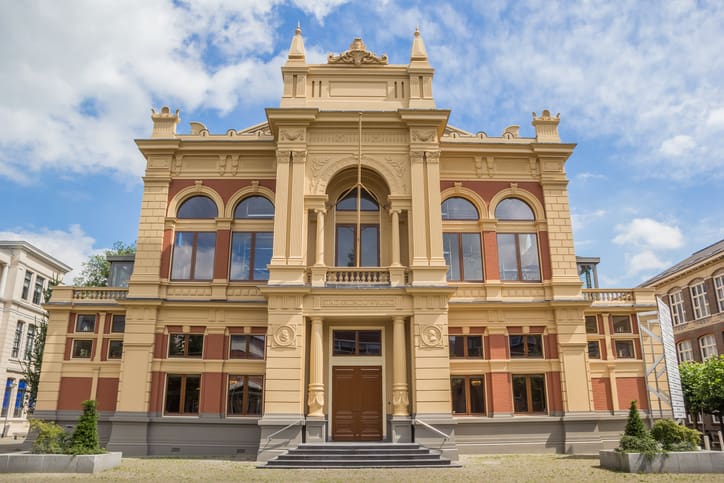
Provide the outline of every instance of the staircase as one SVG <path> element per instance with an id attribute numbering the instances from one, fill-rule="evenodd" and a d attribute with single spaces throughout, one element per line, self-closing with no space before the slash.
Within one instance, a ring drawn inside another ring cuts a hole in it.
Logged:
<path id="1" fill-rule="evenodd" d="M 260 465 L 261 468 L 408 468 L 433 467 L 459 467 L 459 464 L 414 443 L 329 443 L 327 444 L 302 444 Z"/>

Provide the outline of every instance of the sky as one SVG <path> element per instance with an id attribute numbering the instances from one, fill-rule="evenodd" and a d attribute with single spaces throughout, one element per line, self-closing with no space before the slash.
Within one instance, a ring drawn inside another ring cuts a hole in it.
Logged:
<path id="1" fill-rule="evenodd" d="M 213 134 L 265 122 L 264 107 L 278 107 L 282 88 L 280 71 L 298 22 L 302 27 L 308 63 L 326 63 L 326 54 L 344 52 L 354 37 L 361 36 L 370 51 L 388 55 L 391 63 L 408 64 L 414 29 L 419 26 L 434 71 L 433 94 L 438 108 L 452 109 L 449 125 L 498 137 L 508 125 L 520 125 L 522 137 L 534 137 L 531 112 L 560 112 L 561 141 L 578 144 L 566 165 L 576 254 L 602 258 L 598 270 L 601 287 L 629 288 L 724 237 L 724 152 L 719 145 L 724 136 L 724 1 L 525 1 L 279 0 L 123 0 L 20 1 L 0 0 L 0 229 L 0 240 L 27 240 L 75 269 L 65 280 L 69 284 L 88 257 L 111 247 L 115 241 L 134 243 L 137 234 L 145 161 L 132 140 L 151 137 L 151 110 L 167 105 L 182 112 L 178 133 L 189 133 L 188 121 L 202 121 Z"/>

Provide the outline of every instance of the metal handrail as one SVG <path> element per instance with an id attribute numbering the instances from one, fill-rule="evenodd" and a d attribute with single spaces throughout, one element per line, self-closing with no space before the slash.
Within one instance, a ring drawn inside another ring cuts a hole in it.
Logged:
<path id="1" fill-rule="evenodd" d="M 267 437 L 264 446 L 266 446 L 274 436 L 275 436 L 294 426 L 299 425 L 304 426 L 305 421 L 304 419 L 300 419 L 300 420 L 295 421 L 276 431 Z"/>
<path id="2" fill-rule="evenodd" d="M 449 435 L 445 433 L 425 422 L 419 419 L 415 418 L 413 423 L 419 423 L 427 428 L 440 435 L 444 437 L 443 444 L 450 439 L 450 435 Z"/>

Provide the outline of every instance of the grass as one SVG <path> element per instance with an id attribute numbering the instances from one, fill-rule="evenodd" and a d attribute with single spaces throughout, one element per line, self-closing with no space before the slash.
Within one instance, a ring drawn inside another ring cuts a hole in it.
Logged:
<path id="1" fill-rule="evenodd" d="M 461 456 L 462 468 L 432 469 L 364 469 L 300 470 L 256 469 L 255 463 L 216 459 L 130 458 L 125 458 L 119 467 L 94 475 L 62 474 L 2 474 L 2 481 L 34 481 L 45 480 L 68 481 L 140 481 L 149 482 L 206 481 L 295 482 L 374 482 L 387 481 L 396 483 L 433 481 L 438 482 L 577 482 L 666 482 L 671 481 L 724 482 L 724 474 L 712 475 L 671 474 L 653 475 L 614 473 L 600 468 L 598 456 L 534 455 L 510 455 L 476 456 Z"/>

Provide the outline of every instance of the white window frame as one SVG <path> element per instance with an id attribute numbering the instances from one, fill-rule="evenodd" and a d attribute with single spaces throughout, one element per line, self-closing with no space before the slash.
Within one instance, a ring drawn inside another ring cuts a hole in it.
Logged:
<path id="1" fill-rule="evenodd" d="M 679 325 L 685 323 L 685 312 L 683 298 L 681 290 L 673 292 L 669 295 L 670 299 L 670 305 L 673 325 Z"/>
<path id="2" fill-rule="evenodd" d="M 724 312 L 724 273 L 714 277 L 714 282 L 717 299 L 719 308 L 719 312 Z"/>
<path id="3" fill-rule="evenodd" d="M 703 336 L 699 338 L 699 344 L 701 356 L 703 361 L 718 355 L 715 336 L 711 334 Z"/>
<path id="4" fill-rule="evenodd" d="M 694 315 L 694 319 L 700 319 L 710 315 L 709 306 L 707 298 L 705 283 L 703 281 L 691 286 L 690 285 L 690 290 Z"/>
<path id="5" fill-rule="evenodd" d="M 679 358 L 679 363 L 694 361 L 693 352 L 693 348 L 690 340 L 683 340 L 677 344 L 677 351 Z"/>

